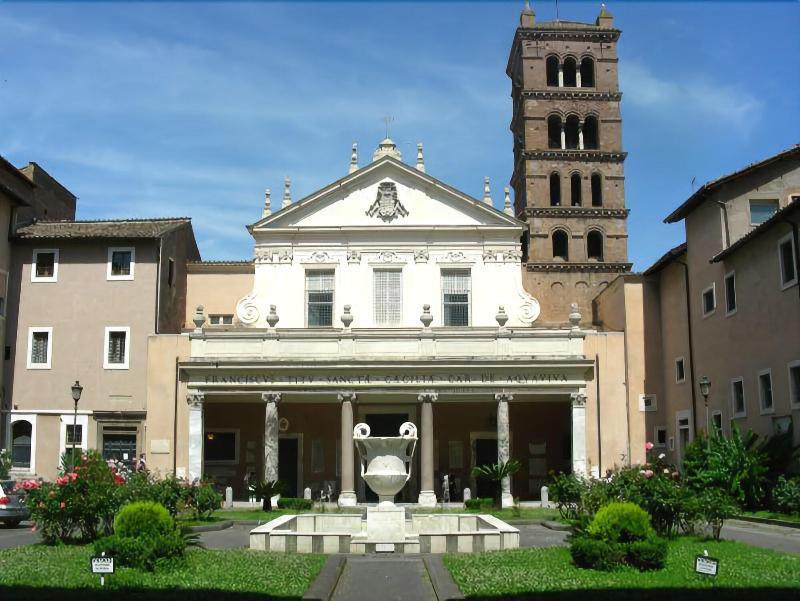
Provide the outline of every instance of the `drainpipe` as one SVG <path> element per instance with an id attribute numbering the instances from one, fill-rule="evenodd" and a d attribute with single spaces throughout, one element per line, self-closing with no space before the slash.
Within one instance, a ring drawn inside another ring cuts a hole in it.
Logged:
<path id="1" fill-rule="evenodd" d="M 692 415 L 693 431 L 696 436 L 697 430 L 697 399 L 694 380 L 695 378 L 694 351 L 692 331 L 691 306 L 691 299 L 689 285 L 689 278 L 688 265 L 685 261 L 676 260 L 677 263 L 683 266 L 684 270 L 684 275 L 687 317 L 687 326 L 689 350 L 689 363 L 691 375 L 691 387 Z"/>
<path id="2" fill-rule="evenodd" d="M 628 348 L 627 333 L 628 329 L 627 324 L 623 332 L 623 348 L 624 370 L 625 401 L 626 415 L 626 466 L 631 467 L 631 439 L 630 416 L 630 397 L 629 374 Z"/>
<path id="3" fill-rule="evenodd" d="M 596 392 L 596 413 L 597 429 L 598 451 L 598 476 L 602 478 L 602 442 L 601 431 L 600 400 L 600 385 L 599 354 L 595 353 L 595 370 Z"/>
<path id="4" fill-rule="evenodd" d="M 177 450 L 178 412 L 179 380 L 179 357 L 175 356 L 175 374 L 174 401 L 173 424 L 173 443 L 172 447 L 173 461 L 173 477 L 176 473 L 177 465 Z"/>

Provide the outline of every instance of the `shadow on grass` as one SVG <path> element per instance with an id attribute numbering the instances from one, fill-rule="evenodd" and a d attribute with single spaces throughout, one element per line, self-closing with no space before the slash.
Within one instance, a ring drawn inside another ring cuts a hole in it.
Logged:
<path id="1" fill-rule="evenodd" d="M 0 586 L 0 598 L 4 601 L 107 601 L 112 599 L 116 601 L 157 601 L 169 600 L 174 601 L 263 601 L 267 600 L 286 601 L 299 599 L 299 597 L 279 597 L 269 596 L 259 593 L 225 591 L 210 589 L 128 589 L 115 588 L 97 589 L 76 589 L 53 587 Z"/>
<path id="2" fill-rule="evenodd" d="M 468 596 L 467 599 L 485 601 L 564 601 L 633 601 L 711 601 L 749 601 L 770 599 L 768 601 L 796 601 L 800 596 L 799 589 L 783 588 L 747 588 L 737 589 L 712 586 L 705 589 L 668 588 L 640 589 L 587 589 L 567 591 L 559 591 L 512 596 L 505 595 L 495 596 Z"/>

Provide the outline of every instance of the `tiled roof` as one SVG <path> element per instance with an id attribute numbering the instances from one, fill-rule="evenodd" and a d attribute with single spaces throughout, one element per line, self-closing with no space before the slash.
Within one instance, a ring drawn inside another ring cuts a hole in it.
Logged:
<path id="1" fill-rule="evenodd" d="M 159 238 L 171 231 L 180 227 L 191 223 L 191 218 L 175 218 L 103 220 L 79 221 L 37 221 L 29 225 L 16 229 L 16 237 L 23 239 L 64 239 L 99 238 L 103 239 L 114 238 Z"/>
<path id="2" fill-rule="evenodd" d="M 190 261 L 186 263 L 189 265 L 217 265 L 221 266 L 236 265 L 250 265 L 255 262 L 251 259 L 249 260 L 217 260 L 195 261 Z"/>
<path id="3" fill-rule="evenodd" d="M 795 200 L 779 210 L 768 219 L 760 224 L 734 243 L 711 258 L 710 262 L 718 262 L 766 231 L 776 224 L 784 220 L 790 215 L 794 213 L 800 212 L 800 200 Z"/>
<path id="4" fill-rule="evenodd" d="M 668 251 L 651 266 L 642 273 L 643 276 L 652 275 L 662 270 L 677 257 L 686 252 L 687 246 L 686 241 Z"/>

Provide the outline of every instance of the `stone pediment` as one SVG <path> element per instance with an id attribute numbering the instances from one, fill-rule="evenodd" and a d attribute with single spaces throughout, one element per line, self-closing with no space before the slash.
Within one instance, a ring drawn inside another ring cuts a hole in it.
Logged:
<path id="1" fill-rule="evenodd" d="M 522 222 L 426 174 L 391 157 L 383 157 L 316 192 L 250 226 L 251 233 L 287 228 L 365 228 L 476 227 L 521 229 L 525 227 Z"/>

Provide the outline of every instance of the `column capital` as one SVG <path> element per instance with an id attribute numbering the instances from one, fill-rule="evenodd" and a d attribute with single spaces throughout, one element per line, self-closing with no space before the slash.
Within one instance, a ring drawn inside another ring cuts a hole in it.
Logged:
<path id="1" fill-rule="evenodd" d="M 587 398 L 585 394 L 579 393 L 571 393 L 570 398 L 571 398 L 571 402 L 574 407 L 581 407 L 585 406 Z"/>
<path id="2" fill-rule="evenodd" d="M 193 409 L 197 409 L 202 408 L 204 401 L 205 393 L 198 390 L 189 389 L 187 392 L 186 400 L 189 407 Z"/>
<path id="3" fill-rule="evenodd" d="M 438 393 L 433 391 L 426 391 L 418 394 L 418 402 L 436 402 L 438 399 Z"/>
<path id="4" fill-rule="evenodd" d="M 509 393 L 497 393 L 494 395 L 495 401 L 500 402 L 508 402 L 513 401 L 513 394 Z"/>
<path id="5" fill-rule="evenodd" d="M 262 402 L 267 403 L 279 403 L 282 397 L 282 393 L 278 392 L 270 392 L 268 393 L 261 393 L 261 398 Z"/>
<path id="6" fill-rule="evenodd" d="M 337 398 L 339 402 L 346 402 L 344 401 L 355 402 L 357 398 L 357 394 L 353 391 L 341 391 L 337 393 Z"/>

